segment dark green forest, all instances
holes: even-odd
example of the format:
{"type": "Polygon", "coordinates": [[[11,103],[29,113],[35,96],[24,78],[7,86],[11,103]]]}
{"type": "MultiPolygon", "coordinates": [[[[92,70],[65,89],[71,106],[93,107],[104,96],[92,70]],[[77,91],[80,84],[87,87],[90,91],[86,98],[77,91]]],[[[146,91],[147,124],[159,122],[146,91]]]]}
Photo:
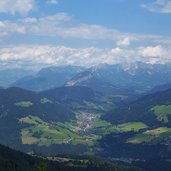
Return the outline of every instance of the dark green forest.
{"type": "Polygon", "coordinates": [[[92,157],[74,156],[73,157],[69,156],[51,157],[51,160],[41,157],[34,157],[18,151],[10,149],[10,148],[0,145],[0,171],[96,171],[131,171],[138,170],[140,169],[128,168],[123,168],[113,164],[101,159],[92,157]],[[60,161],[55,161],[55,158],[60,158],[60,161]]]}

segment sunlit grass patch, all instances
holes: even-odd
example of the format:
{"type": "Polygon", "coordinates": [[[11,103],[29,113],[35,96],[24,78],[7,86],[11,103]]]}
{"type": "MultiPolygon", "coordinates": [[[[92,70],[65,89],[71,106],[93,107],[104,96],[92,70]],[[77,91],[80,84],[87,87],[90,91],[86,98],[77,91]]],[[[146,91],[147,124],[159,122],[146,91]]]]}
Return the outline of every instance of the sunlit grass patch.
{"type": "Polygon", "coordinates": [[[149,127],[145,124],[141,122],[129,122],[127,123],[121,124],[117,126],[117,130],[119,130],[121,132],[138,131],[139,131],[139,130],[148,128],[149,127]]]}
{"type": "Polygon", "coordinates": [[[54,103],[50,100],[46,98],[42,98],[40,101],[41,104],[51,104],[54,103]]]}
{"type": "Polygon", "coordinates": [[[29,101],[20,101],[22,102],[18,102],[13,105],[15,105],[21,107],[29,107],[33,105],[33,103],[29,101]]]}
{"type": "Polygon", "coordinates": [[[166,116],[171,114],[171,105],[159,105],[161,106],[156,106],[151,109],[156,115],[158,120],[162,122],[167,123],[169,122],[168,116],[166,116]]]}
{"type": "Polygon", "coordinates": [[[156,143],[161,142],[165,138],[171,135],[171,128],[165,127],[160,127],[155,129],[149,130],[148,130],[131,138],[127,140],[129,141],[126,142],[135,144],[146,143],[156,143]]]}

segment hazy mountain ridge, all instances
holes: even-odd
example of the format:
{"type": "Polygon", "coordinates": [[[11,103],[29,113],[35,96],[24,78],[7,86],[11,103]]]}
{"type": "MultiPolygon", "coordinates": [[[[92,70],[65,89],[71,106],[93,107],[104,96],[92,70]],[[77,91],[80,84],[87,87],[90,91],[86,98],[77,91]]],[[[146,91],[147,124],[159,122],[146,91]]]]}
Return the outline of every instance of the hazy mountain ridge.
{"type": "Polygon", "coordinates": [[[165,84],[164,84],[157,86],[153,88],[152,89],[149,93],[153,93],[161,91],[165,91],[171,89],[171,83],[167,83],[165,84]]]}
{"type": "Polygon", "coordinates": [[[4,87],[8,87],[9,86],[16,81],[20,79],[29,75],[31,75],[35,73],[35,72],[31,70],[19,69],[7,69],[3,70],[0,70],[0,86],[4,87]]]}
{"type": "MultiPolygon", "coordinates": [[[[18,77],[22,79],[13,79],[14,84],[11,81],[11,86],[15,86],[31,90],[37,91],[41,91],[63,86],[86,86],[98,91],[106,93],[117,93],[115,92],[132,93],[138,91],[148,91],[153,88],[160,85],[164,84],[171,83],[171,78],[169,77],[171,73],[171,64],[149,64],[138,62],[137,63],[125,64],[117,64],[113,65],[105,64],[99,64],[95,66],[91,67],[87,69],[82,67],[74,66],[64,66],[50,67],[41,69],[38,73],[34,73],[34,75],[28,75],[20,77],[18,77]]],[[[22,75],[22,72],[17,71],[22,75]]]]}
{"type": "Polygon", "coordinates": [[[156,64],[152,65],[152,64],[139,63],[135,63],[133,64],[124,64],[126,65],[121,64],[113,65],[103,64],[92,67],[85,71],[79,74],[69,81],[66,85],[69,86],[77,86],[81,85],[86,86],[93,88],[97,87],[98,90],[102,83],[103,85],[109,88],[113,88],[113,91],[125,90],[130,91],[136,91],[134,90],[143,91],[147,91],[156,86],[159,85],[171,82],[171,78],[169,76],[171,73],[171,65],[169,64],[164,65],[160,64],[156,64]]]}
{"type": "Polygon", "coordinates": [[[59,66],[55,67],[50,67],[41,69],[36,75],[23,78],[22,78],[11,85],[14,86],[15,86],[23,88],[30,90],[39,91],[41,91],[53,88],[62,86],[70,79],[75,75],[80,72],[84,70],[83,69],[82,67],[72,66],[59,66]]]}

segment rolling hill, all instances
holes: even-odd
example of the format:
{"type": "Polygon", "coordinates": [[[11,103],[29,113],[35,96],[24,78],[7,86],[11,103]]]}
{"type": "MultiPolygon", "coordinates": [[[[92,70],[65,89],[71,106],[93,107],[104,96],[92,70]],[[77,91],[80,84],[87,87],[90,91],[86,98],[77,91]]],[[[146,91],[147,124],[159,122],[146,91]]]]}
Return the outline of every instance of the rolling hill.
{"type": "Polygon", "coordinates": [[[15,88],[1,89],[0,92],[0,126],[1,130],[0,135],[1,136],[0,143],[8,145],[12,147],[17,147],[22,144],[28,144],[31,142],[39,143],[38,135],[40,135],[42,130],[51,131],[53,134],[53,123],[60,122],[65,122],[75,118],[75,114],[61,105],[57,104],[46,98],[42,97],[36,93],[19,88],[15,88]]]}
{"type": "Polygon", "coordinates": [[[171,122],[170,117],[171,112],[170,108],[171,102],[171,89],[168,90],[159,92],[158,92],[151,94],[145,96],[126,106],[121,108],[119,108],[109,112],[109,113],[104,116],[105,119],[109,120],[114,123],[119,123],[131,121],[140,121],[144,122],[149,125],[154,126],[166,126],[170,125],[171,122]]]}
{"type": "Polygon", "coordinates": [[[104,114],[106,110],[110,109],[111,107],[115,107],[115,102],[113,102],[111,97],[104,96],[103,94],[96,92],[89,88],[83,87],[63,87],[39,93],[35,93],[31,91],[13,87],[14,88],[2,89],[0,91],[0,125],[1,129],[0,136],[1,136],[0,143],[18,149],[29,152],[34,151],[40,153],[67,153],[72,154],[95,153],[99,148],[98,141],[105,135],[119,131],[126,132],[130,132],[132,127],[137,131],[146,128],[146,125],[139,122],[131,123],[127,123],[124,125],[118,125],[118,128],[110,123],[100,119],[101,114],[104,114]],[[72,111],[63,106],[58,103],[66,104],[72,111]],[[77,106],[73,104],[77,102],[77,106]]]}
{"type": "Polygon", "coordinates": [[[107,111],[112,108],[117,104],[119,104],[123,97],[121,96],[113,96],[105,95],[102,93],[95,91],[90,88],[83,86],[68,86],[66,87],[62,87],[49,90],[40,93],[40,95],[41,95],[56,102],[67,106],[74,110],[86,110],[93,111],[93,110],[101,112],[107,111]]]}
{"type": "MultiPolygon", "coordinates": [[[[139,122],[143,123],[147,125],[146,129],[136,132],[132,128],[133,134],[128,134],[128,136],[124,135],[120,135],[120,139],[121,139],[126,136],[127,138],[124,139],[124,143],[127,145],[129,144],[140,145],[142,148],[144,144],[145,145],[153,151],[157,145],[160,149],[162,145],[162,147],[165,151],[164,153],[168,155],[170,155],[170,151],[168,147],[171,145],[171,139],[170,141],[171,133],[171,89],[165,91],[147,95],[132,103],[124,107],[115,109],[111,111],[105,115],[102,116],[102,119],[104,119],[114,124],[114,125],[127,123],[128,122],[139,122]]],[[[154,153],[152,157],[155,157],[154,153]]],[[[159,156],[161,155],[160,153],[159,156]]]]}
{"type": "MultiPolygon", "coordinates": [[[[149,171],[153,170],[157,170],[159,171],[164,170],[168,170],[170,166],[170,158],[171,152],[170,148],[171,144],[171,89],[165,91],[161,91],[151,94],[149,94],[129,104],[114,109],[101,116],[101,119],[111,123],[120,131],[116,132],[112,132],[104,136],[100,141],[100,145],[103,149],[103,153],[101,153],[102,157],[104,155],[114,159],[121,161],[128,160],[135,165],[143,166],[144,169],[149,171]],[[144,124],[147,126],[142,129],[136,130],[138,123],[144,124]],[[122,126],[129,123],[126,127],[130,130],[124,133],[122,126]],[[158,164],[156,166],[156,160],[158,164]]],[[[105,128],[109,130],[111,129],[105,128]]]]}

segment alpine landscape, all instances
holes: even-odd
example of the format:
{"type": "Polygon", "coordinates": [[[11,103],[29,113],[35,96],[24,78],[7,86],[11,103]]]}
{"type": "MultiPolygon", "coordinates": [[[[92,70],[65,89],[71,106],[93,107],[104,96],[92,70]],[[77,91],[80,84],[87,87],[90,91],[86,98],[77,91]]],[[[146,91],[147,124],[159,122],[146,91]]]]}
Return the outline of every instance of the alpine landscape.
{"type": "Polygon", "coordinates": [[[171,24],[171,0],[130,1],[122,0],[93,0],[93,2],[81,0],[0,0],[0,138],[0,171],[134,171],[171,171],[171,36],[170,32],[171,24]]]}

